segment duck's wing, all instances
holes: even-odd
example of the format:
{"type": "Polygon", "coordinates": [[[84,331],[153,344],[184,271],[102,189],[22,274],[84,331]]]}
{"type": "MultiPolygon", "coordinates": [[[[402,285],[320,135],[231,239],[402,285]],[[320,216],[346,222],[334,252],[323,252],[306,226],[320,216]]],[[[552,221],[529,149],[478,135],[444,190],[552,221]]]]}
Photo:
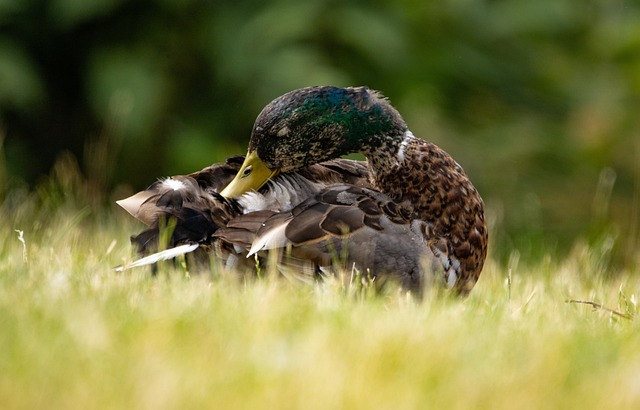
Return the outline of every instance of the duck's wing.
{"type": "Polygon", "coordinates": [[[327,186],[338,183],[350,183],[362,186],[368,185],[368,171],[366,162],[340,159],[310,166],[297,173],[279,175],[257,192],[251,192],[237,200],[224,198],[218,194],[234,177],[244,160],[244,156],[234,156],[221,163],[212,165],[192,174],[171,177],[157,181],[146,189],[117,203],[133,216],[150,227],[132,238],[132,242],[143,256],[157,250],[161,229],[168,224],[172,230],[166,246],[171,247],[187,244],[199,243],[209,245],[211,241],[213,233],[241,214],[267,210],[280,212],[289,210],[327,186]]]}
{"type": "Polygon", "coordinates": [[[144,190],[122,200],[115,202],[133,216],[147,225],[152,226],[158,223],[160,219],[176,215],[180,209],[187,207],[192,208],[208,208],[213,194],[217,193],[231,181],[237,172],[243,160],[242,156],[228,158],[226,162],[212,165],[192,174],[169,177],[157,181],[144,190]]]}
{"type": "Polygon", "coordinates": [[[379,192],[351,185],[338,185],[326,188],[287,212],[255,213],[238,216],[225,227],[217,231],[214,236],[224,242],[244,246],[248,256],[278,249],[284,255],[280,262],[285,264],[287,259],[309,261],[319,270],[340,265],[349,270],[354,267],[375,277],[396,277],[404,287],[420,293],[424,285],[441,265],[429,247],[428,226],[414,217],[411,204],[398,204],[379,192]]]}
{"type": "Polygon", "coordinates": [[[171,233],[166,246],[172,247],[188,243],[208,243],[213,233],[221,226],[225,226],[228,221],[242,213],[240,206],[233,200],[222,197],[218,193],[234,176],[242,162],[242,157],[231,157],[225,163],[215,164],[195,173],[187,175],[171,177],[157,181],[146,189],[130,197],[116,202],[133,216],[149,226],[150,228],[131,238],[140,254],[145,255],[156,251],[163,226],[169,226],[171,233]]]}

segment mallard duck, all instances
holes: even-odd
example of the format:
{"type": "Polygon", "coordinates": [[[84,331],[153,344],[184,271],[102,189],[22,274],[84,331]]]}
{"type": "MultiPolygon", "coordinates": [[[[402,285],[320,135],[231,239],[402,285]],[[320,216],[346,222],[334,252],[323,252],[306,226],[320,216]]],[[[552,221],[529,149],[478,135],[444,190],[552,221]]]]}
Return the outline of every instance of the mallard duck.
{"type": "Polygon", "coordinates": [[[426,284],[439,283],[459,294],[467,294],[474,286],[481,272],[487,252],[487,232],[482,199],[462,168],[442,149],[413,135],[396,109],[378,92],[365,87],[342,88],[324,86],[297,89],[275,99],[262,110],[254,125],[247,154],[235,177],[216,197],[224,202],[246,200],[284,176],[299,173],[311,166],[352,153],[362,153],[366,158],[367,182],[342,181],[321,187],[315,192],[306,192],[302,201],[288,209],[265,203],[252,209],[247,207],[218,225],[211,236],[214,243],[231,246],[239,253],[250,256],[277,249],[288,259],[305,261],[322,271],[327,271],[338,254],[345,258],[348,265],[379,279],[394,278],[405,288],[419,295],[426,284]]]}
{"type": "Polygon", "coordinates": [[[289,211],[262,215],[243,214],[214,235],[221,240],[233,243],[242,231],[242,220],[263,219],[249,226],[257,227],[248,255],[275,248],[287,249],[293,257],[311,260],[320,267],[327,266],[333,254],[345,254],[349,263],[374,276],[396,277],[404,287],[419,293],[425,284],[435,280],[461,294],[467,294],[474,286],[482,270],[487,251],[487,233],[483,201],[461,166],[445,151],[431,143],[414,136],[396,109],[378,92],[365,87],[342,88],[324,86],[297,89],[275,99],[262,110],[254,125],[246,157],[236,176],[220,195],[233,199],[260,187],[275,176],[296,171],[313,164],[358,152],[366,157],[370,178],[369,187],[339,185],[326,188],[289,211]]]}

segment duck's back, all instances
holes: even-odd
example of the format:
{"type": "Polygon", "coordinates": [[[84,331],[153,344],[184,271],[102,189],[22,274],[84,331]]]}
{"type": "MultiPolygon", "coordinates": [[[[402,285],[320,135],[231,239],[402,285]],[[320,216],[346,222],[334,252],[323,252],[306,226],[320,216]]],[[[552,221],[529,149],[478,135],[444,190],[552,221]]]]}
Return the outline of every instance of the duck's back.
{"type": "Polygon", "coordinates": [[[285,266],[293,260],[295,265],[302,261],[307,261],[308,271],[318,273],[342,269],[350,272],[355,269],[363,275],[368,275],[378,281],[394,278],[406,289],[420,295],[426,283],[430,283],[438,272],[442,270],[441,264],[430,249],[424,235],[426,224],[422,221],[415,219],[412,205],[408,203],[397,204],[384,194],[370,189],[351,185],[335,185],[323,189],[288,212],[267,212],[247,214],[234,219],[228,226],[217,231],[215,236],[224,242],[231,244],[242,244],[245,248],[244,256],[263,255],[270,251],[280,252],[277,259],[279,266],[285,266]]]}

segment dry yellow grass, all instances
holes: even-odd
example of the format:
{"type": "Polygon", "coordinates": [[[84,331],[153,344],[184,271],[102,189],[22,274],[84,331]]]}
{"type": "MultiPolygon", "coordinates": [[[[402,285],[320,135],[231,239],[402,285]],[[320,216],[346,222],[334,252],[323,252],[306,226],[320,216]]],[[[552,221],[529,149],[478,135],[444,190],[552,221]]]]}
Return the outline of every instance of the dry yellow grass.
{"type": "Polygon", "coordinates": [[[144,269],[117,273],[112,268],[130,258],[128,235],[139,228],[123,213],[93,212],[66,201],[63,196],[44,205],[25,197],[20,207],[4,206],[1,225],[0,264],[0,408],[154,408],[306,408],[485,408],[498,409],[581,408],[640,408],[640,328],[634,316],[630,319],[585,305],[565,302],[569,299],[592,300],[629,316],[637,314],[636,297],[640,288],[639,272],[612,272],[600,261],[599,250],[578,245],[566,258],[519,266],[515,257],[507,268],[490,260],[476,288],[465,301],[432,294],[419,304],[398,290],[375,296],[365,287],[334,279],[312,286],[296,286],[281,278],[239,281],[221,273],[187,277],[183,269],[167,269],[154,279],[144,269]]]}

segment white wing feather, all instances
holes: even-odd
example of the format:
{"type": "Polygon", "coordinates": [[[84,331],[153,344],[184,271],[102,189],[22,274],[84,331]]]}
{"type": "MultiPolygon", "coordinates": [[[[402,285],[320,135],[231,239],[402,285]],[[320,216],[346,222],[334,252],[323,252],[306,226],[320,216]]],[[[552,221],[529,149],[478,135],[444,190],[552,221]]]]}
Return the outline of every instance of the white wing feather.
{"type": "Polygon", "coordinates": [[[136,267],[138,267],[152,264],[157,262],[174,258],[178,256],[192,252],[198,248],[200,244],[187,244],[179,246],[155,253],[145,257],[123,266],[116,267],[115,270],[119,272],[136,267]]]}

